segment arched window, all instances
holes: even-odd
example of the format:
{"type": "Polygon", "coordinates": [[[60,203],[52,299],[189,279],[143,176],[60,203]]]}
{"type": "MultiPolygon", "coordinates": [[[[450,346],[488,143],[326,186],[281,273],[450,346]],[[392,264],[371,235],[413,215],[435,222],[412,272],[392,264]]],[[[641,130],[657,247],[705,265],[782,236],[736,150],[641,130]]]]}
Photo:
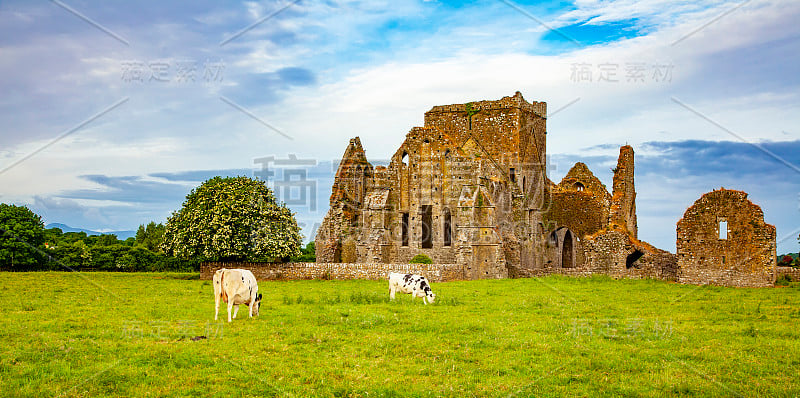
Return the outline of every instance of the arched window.
{"type": "Polygon", "coordinates": [[[452,233],[451,214],[448,208],[445,208],[444,213],[444,229],[443,233],[444,239],[444,246],[452,246],[452,233]]]}
{"type": "Polygon", "coordinates": [[[409,213],[402,213],[401,218],[401,245],[405,247],[409,246],[409,213]]]}
{"type": "Polygon", "coordinates": [[[433,242],[432,215],[432,205],[422,205],[421,208],[422,224],[421,247],[424,248],[433,248],[433,242]]]}
{"type": "Polygon", "coordinates": [[[355,200],[359,203],[363,201],[364,190],[363,181],[363,171],[361,165],[357,165],[355,171],[354,179],[356,184],[355,191],[355,200]]]}
{"type": "Polygon", "coordinates": [[[578,191],[583,191],[585,187],[584,186],[582,183],[578,182],[577,181],[574,185],[575,189],[578,191]]]}
{"type": "Polygon", "coordinates": [[[552,231],[549,236],[547,243],[550,247],[558,247],[558,238],[557,231],[552,231]]]}

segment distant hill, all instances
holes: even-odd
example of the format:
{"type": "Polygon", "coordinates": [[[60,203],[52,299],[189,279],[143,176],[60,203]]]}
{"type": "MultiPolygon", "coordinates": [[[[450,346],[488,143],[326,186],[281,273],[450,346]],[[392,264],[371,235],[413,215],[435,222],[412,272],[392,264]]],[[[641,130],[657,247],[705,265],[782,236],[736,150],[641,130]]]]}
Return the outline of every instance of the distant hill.
{"type": "Polygon", "coordinates": [[[53,228],[57,228],[61,229],[63,233],[70,232],[84,232],[88,235],[101,235],[112,234],[116,235],[119,240],[125,240],[130,237],[135,237],[137,231],[120,231],[100,232],[84,229],[78,228],[74,228],[64,224],[58,223],[52,223],[47,225],[44,227],[48,229],[53,228]]]}

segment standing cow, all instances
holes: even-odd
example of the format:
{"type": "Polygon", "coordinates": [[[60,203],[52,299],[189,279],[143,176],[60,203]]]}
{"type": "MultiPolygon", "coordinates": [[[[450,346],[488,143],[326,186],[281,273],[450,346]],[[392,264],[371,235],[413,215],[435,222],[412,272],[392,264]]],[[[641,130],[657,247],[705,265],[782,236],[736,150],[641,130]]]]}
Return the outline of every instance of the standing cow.
{"type": "Polygon", "coordinates": [[[239,304],[245,304],[249,306],[249,317],[258,316],[262,297],[258,290],[257,280],[251,271],[242,269],[224,269],[225,268],[216,271],[213,277],[213,282],[215,298],[215,321],[218,317],[220,301],[227,303],[228,317],[228,322],[232,321],[231,313],[233,305],[237,306],[233,312],[233,319],[238,314],[239,304]]]}
{"type": "Polygon", "coordinates": [[[394,300],[396,291],[403,293],[410,294],[414,297],[422,297],[425,305],[429,302],[433,303],[435,299],[435,294],[433,294],[427,279],[424,276],[413,274],[389,273],[389,285],[390,299],[394,300]]]}

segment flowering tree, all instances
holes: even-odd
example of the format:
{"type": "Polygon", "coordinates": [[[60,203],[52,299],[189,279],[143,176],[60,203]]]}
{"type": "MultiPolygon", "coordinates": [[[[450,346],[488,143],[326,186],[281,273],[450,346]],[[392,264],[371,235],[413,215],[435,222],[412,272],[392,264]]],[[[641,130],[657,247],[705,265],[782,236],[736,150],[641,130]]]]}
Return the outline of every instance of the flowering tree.
{"type": "Polygon", "coordinates": [[[166,254],[178,257],[218,261],[272,261],[299,255],[301,244],[299,228],[292,212],[284,204],[278,205],[272,192],[264,182],[241,176],[237,177],[214,177],[190,192],[180,210],[173,213],[167,222],[162,248],[166,254]]]}

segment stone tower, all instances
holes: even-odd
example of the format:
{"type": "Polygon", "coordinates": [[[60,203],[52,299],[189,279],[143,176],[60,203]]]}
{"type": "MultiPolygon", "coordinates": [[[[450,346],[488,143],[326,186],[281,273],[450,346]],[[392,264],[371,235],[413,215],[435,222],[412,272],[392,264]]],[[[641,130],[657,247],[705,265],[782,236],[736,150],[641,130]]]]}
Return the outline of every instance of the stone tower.
{"type": "Polygon", "coordinates": [[[635,200],[636,196],[634,181],[634,152],[631,146],[625,145],[620,150],[617,166],[614,170],[612,193],[612,201],[610,211],[610,223],[620,225],[627,230],[635,240],[638,236],[638,231],[635,200]]]}

